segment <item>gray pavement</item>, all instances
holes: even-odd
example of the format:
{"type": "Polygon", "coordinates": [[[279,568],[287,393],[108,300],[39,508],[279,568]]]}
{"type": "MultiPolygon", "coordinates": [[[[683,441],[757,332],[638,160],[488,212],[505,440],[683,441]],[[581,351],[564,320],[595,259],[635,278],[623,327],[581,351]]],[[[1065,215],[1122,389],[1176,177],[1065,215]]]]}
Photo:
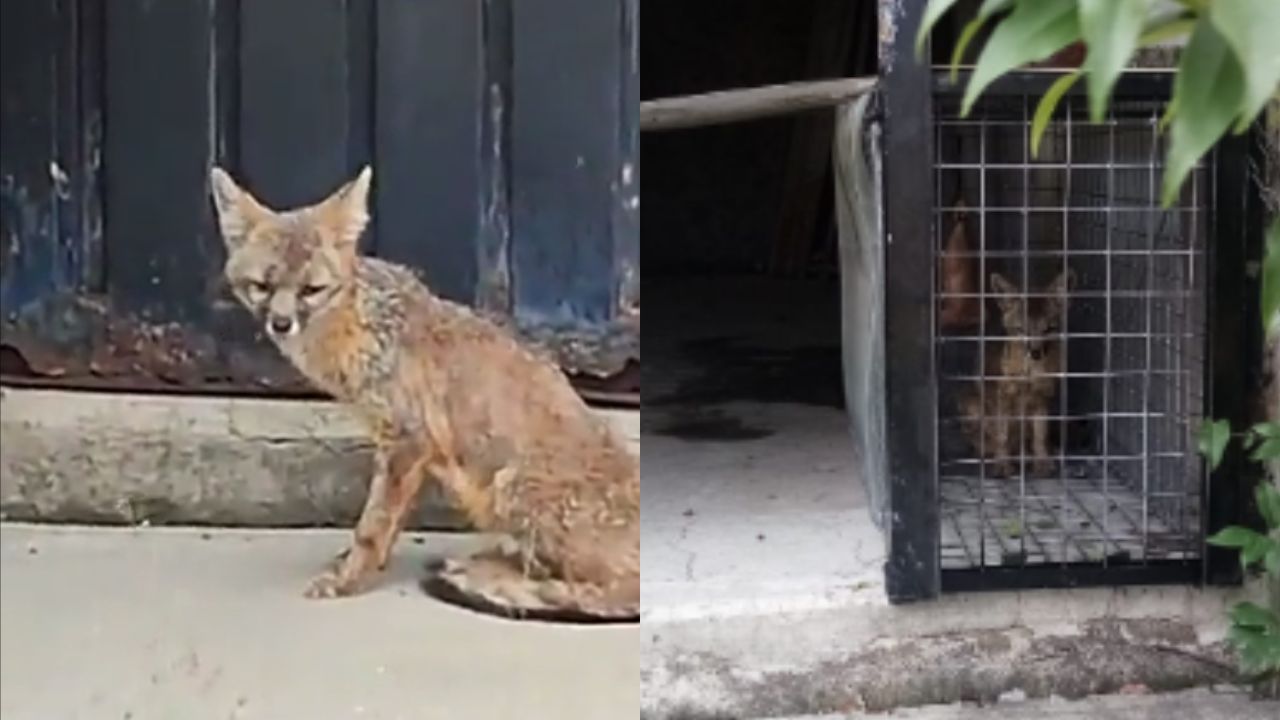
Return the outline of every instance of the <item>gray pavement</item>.
{"type": "Polygon", "coordinates": [[[561,720],[638,717],[639,629],[635,626],[592,627],[519,623],[485,616],[440,603],[417,589],[421,566],[431,555],[463,548],[477,539],[461,535],[415,535],[402,539],[395,561],[376,591],[354,598],[323,602],[302,599],[304,581],[348,540],[340,531],[229,531],[167,528],[107,529],[3,524],[0,530],[0,716],[4,720],[203,720],[511,718],[561,720]]]}

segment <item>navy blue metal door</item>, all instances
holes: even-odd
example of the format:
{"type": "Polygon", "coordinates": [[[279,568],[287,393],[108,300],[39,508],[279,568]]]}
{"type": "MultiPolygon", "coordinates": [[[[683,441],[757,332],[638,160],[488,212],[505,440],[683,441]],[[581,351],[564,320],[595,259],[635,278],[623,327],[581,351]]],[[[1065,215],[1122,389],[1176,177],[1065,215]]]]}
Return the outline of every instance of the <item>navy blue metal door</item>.
{"type": "Polygon", "coordinates": [[[230,169],[267,203],[282,206],[314,201],[370,162],[375,170],[374,220],[364,251],[419,267],[437,292],[515,321],[527,335],[555,350],[569,372],[597,378],[616,374],[639,356],[636,0],[545,0],[534,5],[507,0],[171,0],[52,0],[0,4],[3,51],[0,73],[0,302],[3,306],[3,370],[8,381],[206,390],[301,391],[301,381],[263,341],[220,284],[222,252],[208,195],[207,170],[214,162],[230,169]]]}

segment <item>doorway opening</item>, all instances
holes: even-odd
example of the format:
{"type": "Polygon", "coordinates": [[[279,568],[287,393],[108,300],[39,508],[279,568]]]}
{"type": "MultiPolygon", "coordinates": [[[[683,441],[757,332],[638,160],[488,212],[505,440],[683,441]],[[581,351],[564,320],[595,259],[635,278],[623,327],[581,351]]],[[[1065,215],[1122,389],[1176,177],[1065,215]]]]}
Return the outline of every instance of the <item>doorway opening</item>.
{"type": "MultiPolygon", "coordinates": [[[[833,111],[829,106],[811,111],[643,134],[644,202],[642,207],[644,288],[650,312],[643,330],[643,564],[645,613],[706,612],[745,602],[768,605],[880,583],[884,547],[868,512],[865,492],[855,470],[842,381],[839,259],[832,168],[833,111]]],[[[711,5],[651,0],[642,15],[641,101],[723,91],[875,74],[876,3],[811,0],[789,3],[749,0],[735,4],[733,23],[711,5]]]]}

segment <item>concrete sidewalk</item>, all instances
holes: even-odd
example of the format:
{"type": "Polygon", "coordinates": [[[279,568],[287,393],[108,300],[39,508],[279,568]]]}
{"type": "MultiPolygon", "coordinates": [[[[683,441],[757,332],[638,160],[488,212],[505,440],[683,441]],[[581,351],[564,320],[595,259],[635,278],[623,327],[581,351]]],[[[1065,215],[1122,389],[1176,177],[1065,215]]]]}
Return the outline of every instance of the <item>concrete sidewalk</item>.
{"type": "MultiPolygon", "coordinates": [[[[206,525],[241,527],[351,527],[363,508],[371,465],[371,446],[365,429],[350,410],[330,401],[89,392],[0,387],[0,506],[0,520],[99,524],[206,525]]],[[[444,499],[438,486],[429,484],[407,527],[422,530],[458,530],[466,524],[444,499]]],[[[599,410],[639,452],[639,411],[599,410]]]]}
{"type": "Polygon", "coordinates": [[[778,718],[772,720],[839,720],[858,718],[883,718],[887,720],[1025,720],[1032,717],[1041,720],[1274,720],[1280,716],[1280,701],[1251,701],[1246,691],[1232,688],[1219,691],[1200,689],[1157,695],[1114,695],[1098,696],[1072,701],[1053,699],[1019,702],[1004,702],[989,706],[957,704],[932,706],[900,710],[878,715],[832,715],[778,718]]]}
{"type": "Polygon", "coordinates": [[[99,529],[0,525],[0,624],[0,715],[6,720],[128,719],[133,720],[220,720],[504,718],[568,720],[638,716],[639,634],[637,626],[587,627],[511,622],[444,605],[416,587],[423,563],[434,554],[460,551],[478,540],[466,535],[413,535],[403,538],[393,565],[377,589],[360,597],[326,602],[303,600],[304,581],[347,543],[347,533],[336,531],[228,531],[193,529],[99,529]]]}

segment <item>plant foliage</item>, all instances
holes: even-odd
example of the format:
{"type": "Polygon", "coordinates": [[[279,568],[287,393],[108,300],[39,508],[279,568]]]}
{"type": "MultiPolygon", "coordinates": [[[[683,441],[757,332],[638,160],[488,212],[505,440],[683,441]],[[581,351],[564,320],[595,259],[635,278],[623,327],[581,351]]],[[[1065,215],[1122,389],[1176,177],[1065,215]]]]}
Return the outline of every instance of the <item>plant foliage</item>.
{"type": "MultiPolygon", "coordinates": [[[[1138,49],[1180,39],[1186,40],[1165,121],[1171,138],[1163,181],[1162,202],[1168,208],[1191,169],[1226,132],[1245,132],[1280,86],[1280,2],[1274,0],[985,0],[974,17],[965,25],[951,59],[953,76],[978,33],[991,22],[995,25],[979,52],[965,91],[961,114],[967,116],[980,95],[996,78],[1030,63],[1045,60],[1073,43],[1082,42],[1088,51],[1081,70],[1066,76],[1040,102],[1031,131],[1035,149],[1061,98],[1081,76],[1086,79],[1089,113],[1094,123],[1103,120],[1114,85],[1138,49]]],[[[917,39],[917,52],[922,54],[930,31],[958,0],[930,0],[917,39]]]]}

